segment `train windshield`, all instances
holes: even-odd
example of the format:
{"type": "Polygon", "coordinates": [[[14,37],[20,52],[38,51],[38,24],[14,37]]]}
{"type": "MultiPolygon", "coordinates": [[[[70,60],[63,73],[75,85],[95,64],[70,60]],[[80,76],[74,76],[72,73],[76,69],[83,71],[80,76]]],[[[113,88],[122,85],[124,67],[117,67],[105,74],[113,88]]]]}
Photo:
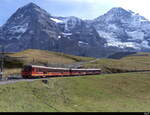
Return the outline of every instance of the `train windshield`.
{"type": "Polygon", "coordinates": [[[26,72],[32,71],[32,67],[30,66],[24,66],[23,71],[26,72]]]}

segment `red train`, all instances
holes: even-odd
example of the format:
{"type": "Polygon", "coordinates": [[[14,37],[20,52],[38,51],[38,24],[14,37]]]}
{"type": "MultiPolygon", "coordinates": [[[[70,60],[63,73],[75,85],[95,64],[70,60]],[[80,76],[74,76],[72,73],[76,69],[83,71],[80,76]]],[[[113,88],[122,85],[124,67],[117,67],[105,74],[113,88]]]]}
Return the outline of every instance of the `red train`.
{"type": "Polygon", "coordinates": [[[24,66],[21,73],[23,78],[33,78],[44,77],[42,78],[47,77],[52,77],[63,76],[61,77],[66,76],[75,76],[90,75],[96,75],[101,74],[101,69],[77,69],[63,68],[59,68],[47,67],[43,66],[31,65],[27,65],[25,66],[24,66]]]}

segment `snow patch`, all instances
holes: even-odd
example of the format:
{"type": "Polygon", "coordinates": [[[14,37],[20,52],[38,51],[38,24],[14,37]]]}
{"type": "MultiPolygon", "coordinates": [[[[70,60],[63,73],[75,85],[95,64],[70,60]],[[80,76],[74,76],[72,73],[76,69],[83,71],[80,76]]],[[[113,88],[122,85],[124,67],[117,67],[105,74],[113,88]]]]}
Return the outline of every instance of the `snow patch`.
{"type": "Polygon", "coordinates": [[[14,33],[22,33],[26,32],[28,25],[28,23],[27,23],[23,25],[14,26],[9,29],[9,31],[13,32],[14,33]]]}
{"type": "MultiPolygon", "coordinates": [[[[99,35],[102,37],[106,39],[107,43],[106,42],[105,47],[110,46],[121,48],[133,48],[139,50],[140,50],[140,45],[138,43],[132,42],[121,42],[120,39],[117,38],[117,36],[115,36],[113,32],[109,33],[104,32],[102,31],[98,31],[99,35]]],[[[134,32],[136,33],[132,32],[134,33],[128,33],[133,36],[131,37],[135,37],[135,39],[138,39],[143,40],[144,36],[144,34],[140,34],[142,33],[138,34],[142,36],[135,35],[138,33],[134,32]]]]}
{"type": "Polygon", "coordinates": [[[144,38],[144,32],[137,31],[133,31],[131,32],[127,32],[127,33],[131,38],[132,36],[131,40],[143,40],[144,38]]]}
{"type": "Polygon", "coordinates": [[[64,33],[62,32],[61,34],[66,37],[69,36],[73,35],[71,34],[73,33],[64,33]]]}
{"type": "Polygon", "coordinates": [[[121,42],[114,42],[110,43],[107,43],[106,46],[110,46],[122,48],[132,48],[140,50],[140,46],[139,48],[138,44],[131,42],[123,42],[125,43],[121,42]]]}
{"type": "Polygon", "coordinates": [[[105,38],[108,43],[113,43],[121,41],[120,40],[116,38],[118,37],[112,32],[108,33],[103,31],[98,31],[100,37],[105,38]]]}
{"type": "Polygon", "coordinates": [[[16,35],[11,38],[8,38],[11,40],[13,38],[20,39],[20,38],[22,35],[23,34],[27,31],[28,25],[28,23],[25,23],[25,24],[11,27],[9,30],[9,31],[12,35],[16,35]],[[18,33],[17,34],[17,35],[14,34],[18,33]]]}
{"type": "Polygon", "coordinates": [[[79,45],[80,44],[88,45],[88,43],[82,41],[78,41],[79,45]]]}
{"type": "Polygon", "coordinates": [[[118,28],[115,24],[111,24],[109,25],[108,26],[109,29],[117,30],[118,28]]]}
{"type": "Polygon", "coordinates": [[[73,16],[69,17],[63,19],[65,26],[65,31],[69,31],[73,29],[73,27],[74,29],[77,24],[81,25],[81,20],[75,17],[71,17],[73,16]]]}
{"type": "Polygon", "coordinates": [[[27,28],[25,28],[21,26],[15,26],[11,28],[10,31],[13,31],[15,33],[24,33],[25,32],[27,28]]]}
{"type": "Polygon", "coordinates": [[[141,48],[146,48],[150,49],[150,46],[148,45],[148,41],[144,41],[140,43],[130,42],[114,42],[105,44],[105,47],[110,46],[122,48],[133,48],[139,50],[141,50],[141,48]]]}
{"type": "Polygon", "coordinates": [[[49,18],[52,20],[57,23],[64,23],[64,21],[54,18],[49,18]]]}
{"type": "Polygon", "coordinates": [[[62,38],[60,37],[62,36],[58,36],[58,39],[62,38]]]}
{"type": "Polygon", "coordinates": [[[147,44],[149,44],[148,41],[143,41],[141,44],[142,47],[144,48],[148,48],[149,50],[150,46],[147,44]]]}

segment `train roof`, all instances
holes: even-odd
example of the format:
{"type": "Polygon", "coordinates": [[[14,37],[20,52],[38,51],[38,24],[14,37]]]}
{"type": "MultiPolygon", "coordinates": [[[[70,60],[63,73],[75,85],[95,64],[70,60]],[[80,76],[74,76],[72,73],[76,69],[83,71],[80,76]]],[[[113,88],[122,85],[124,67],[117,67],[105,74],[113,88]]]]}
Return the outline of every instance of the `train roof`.
{"type": "Polygon", "coordinates": [[[95,69],[97,68],[93,69],[95,68],[89,69],[80,69],[68,68],[62,68],[50,67],[43,66],[35,65],[26,65],[29,66],[39,68],[52,69],[56,69],[67,70],[71,70],[69,69],[74,70],[82,70],[80,71],[85,70],[102,70],[100,69],[95,69]]]}
{"type": "Polygon", "coordinates": [[[70,68],[61,68],[49,67],[36,65],[32,65],[30,66],[39,68],[52,69],[59,69],[68,70],[70,68]]]}
{"type": "Polygon", "coordinates": [[[102,70],[100,69],[95,69],[91,68],[93,69],[71,69],[74,70],[102,70]]]}

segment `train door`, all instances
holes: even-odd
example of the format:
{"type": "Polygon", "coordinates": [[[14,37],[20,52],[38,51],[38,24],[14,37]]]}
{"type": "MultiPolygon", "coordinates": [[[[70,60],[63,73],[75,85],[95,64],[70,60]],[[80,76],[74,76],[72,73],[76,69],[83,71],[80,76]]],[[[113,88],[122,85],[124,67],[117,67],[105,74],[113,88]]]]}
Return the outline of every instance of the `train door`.
{"type": "Polygon", "coordinates": [[[47,69],[43,69],[43,77],[47,77],[48,73],[48,70],[47,69]]]}

